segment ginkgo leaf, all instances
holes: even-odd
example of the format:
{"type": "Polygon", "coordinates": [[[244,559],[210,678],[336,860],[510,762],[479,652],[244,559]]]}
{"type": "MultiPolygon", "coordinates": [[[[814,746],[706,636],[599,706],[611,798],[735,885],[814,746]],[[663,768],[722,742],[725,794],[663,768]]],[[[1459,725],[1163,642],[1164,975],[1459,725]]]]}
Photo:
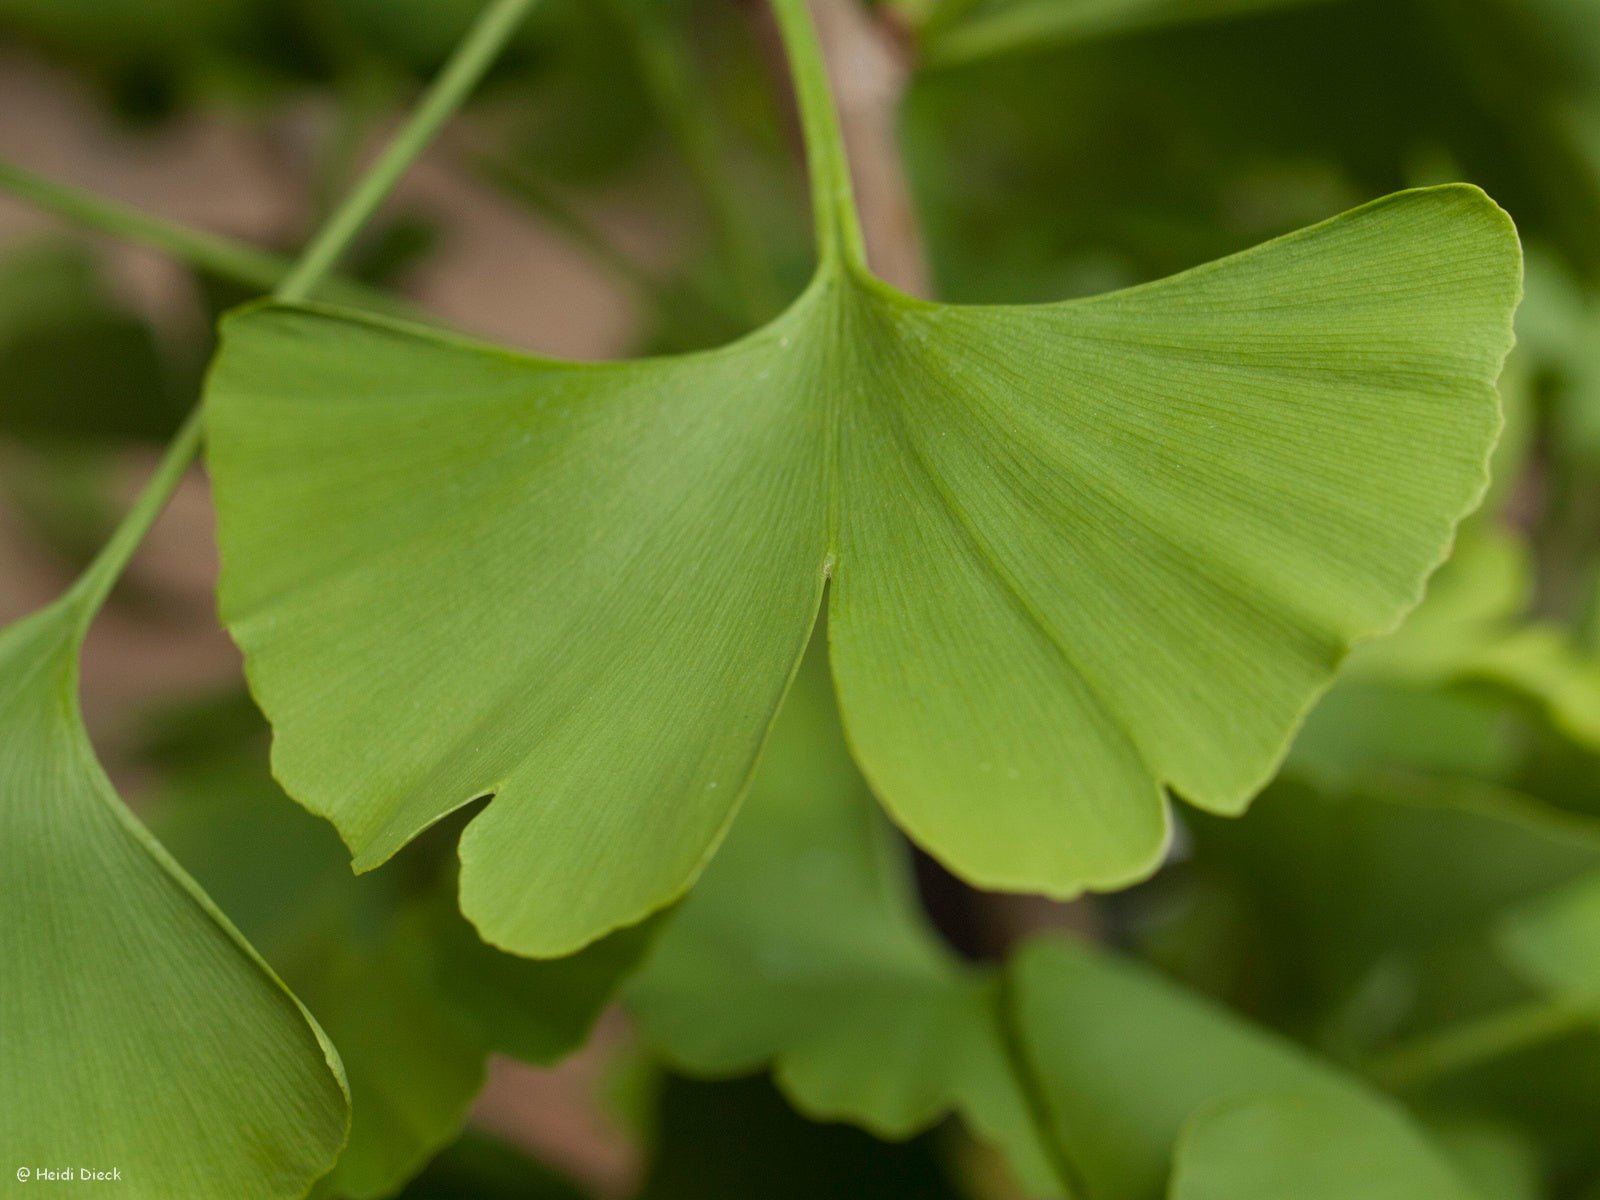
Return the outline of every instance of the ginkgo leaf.
{"type": "Polygon", "coordinates": [[[1510,780],[1524,752],[1521,739],[1530,714],[1578,747],[1600,748],[1600,659],[1563,625],[1529,617],[1533,593],[1532,554],[1519,538],[1475,522],[1476,528],[1462,534],[1450,560],[1430,579],[1425,599],[1392,635],[1359,647],[1347,660],[1336,686],[1318,703],[1297,735],[1284,769],[1289,776],[1347,790],[1399,770],[1456,778],[1510,780]]]}
{"type": "Polygon", "coordinates": [[[1176,1155],[1169,1200],[1413,1200],[1476,1200],[1460,1178],[1437,1152],[1421,1150],[1419,1135],[1410,1123],[1385,1106],[1311,1092],[1287,1092],[1227,1100],[1197,1113],[1187,1124],[1176,1155]]]}
{"type": "Polygon", "coordinates": [[[646,1039],[677,1068],[699,1075],[723,1076],[768,1067],[796,1106],[815,1117],[855,1122],[883,1136],[904,1137],[957,1110],[980,1136],[1003,1148],[1013,1169],[1034,1195],[1054,1194],[1048,1161],[1028,1115],[1025,1093],[1006,1048],[995,972],[961,963],[920,916],[908,862],[845,751],[821,653],[810,654],[779,718],[741,819],[703,878],[682,903],[625,995],[646,1039]]]}
{"type": "Polygon", "coordinates": [[[1600,873],[1594,873],[1506,914],[1497,931],[1499,944],[1513,964],[1536,985],[1583,1008],[1596,1026],[1600,1026],[1600,873]]]}
{"type": "Polygon", "coordinates": [[[462,837],[461,907],[492,942],[526,954],[557,955],[661,907],[687,888],[728,826],[831,576],[832,657],[850,739],[873,786],[900,825],[960,874],[985,886],[1066,894],[1123,885],[1151,871],[1166,841],[1165,786],[1208,809],[1237,813],[1273,772],[1293,729],[1353,642],[1388,630],[1412,604],[1482,489],[1499,418],[1493,383],[1510,344],[1521,257],[1509,219],[1477,190],[1460,185],[1402,194],[1169,280],[1084,301],[1024,307],[950,307],[913,300],[873,279],[842,229],[854,218],[803,4],[776,2],[798,68],[823,254],[812,284],[777,320],[723,349],[671,358],[583,366],[513,353],[390,320],[313,306],[262,304],[228,319],[206,399],[223,562],[221,606],[276,735],[274,769],[295,798],[333,820],[365,870],[461,804],[493,795],[462,837]]]}
{"type": "Polygon", "coordinates": [[[1122,885],[1151,869],[1165,840],[1163,784],[1216,811],[1238,812],[1272,772],[1291,731],[1353,641],[1387,629],[1411,603],[1480,490],[1498,419],[1493,389],[1519,287],[1516,241],[1502,213],[1471,188],[1406,193],[1179,278],[1093,300],[1024,308],[960,308],[916,303],[869,280],[828,269],[777,322],[719,352],[583,367],[522,356],[377,318],[278,304],[228,320],[207,403],[224,565],[222,608],[276,732],[275,768],[293,796],[335,821],[365,869],[454,808],[493,793],[462,839],[462,907],[490,940],[525,953],[558,954],[659,907],[687,887],[727,825],[832,572],[833,658],[852,742],[875,788],[902,826],[956,870],[983,885],[1063,893],[1122,885]]]}
{"type": "Polygon", "coordinates": [[[1393,635],[1360,647],[1350,658],[1342,683],[1376,679],[1418,687],[1465,683],[1488,686],[1537,708],[1555,728],[1574,741],[1600,748],[1600,659],[1578,647],[1570,631],[1555,623],[1527,619],[1533,591],[1532,558],[1524,544],[1505,532],[1479,530],[1462,538],[1452,557],[1430,581],[1426,598],[1393,635]]]}
{"type": "Polygon", "coordinates": [[[1404,961],[1447,939],[1475,936],[1507,910],[1600,867],[1600,822],[1566,813],[1504,789],[1477,783],[1406,784],[1396,780],[1388,787],[1332,795],[1284,782],[1273,786],[1244,821],[1196,820],[1191,827],[1202,869],[1223,876],[1250,910],[1273,948],[1266,957],[1277,970],[1304,972],[1317,996],[1340,997],[1379,962],[1404,961]]]}
{"type": "MultiPolygon", "coordinates": [[[[814,659],[803,670],[779,720],[741,819],[627,991],[645,1040],[677,1067],[701,1074],[729,1074],[770,1064],[781,1087],[800,1108],[814,1115],[851,1120],[883,1133],[906,1134],[953,1107],[984,1137],[1002,1146],[1032,1195],[1063,1191],[1051,1161],[1062,1161],[1074,1196],[1153,1196],[1184,1126],[1218,1102],[1292,1089],[1344,1114],[1345,1145],[1373,1143],[1383,1149],[1374,1166],[1414,1179],[1448,1178],[1450,1169],[1407,1119],[1351,1077],[1140,970],[1071,944],[1029,946],[999,971],[959,964],[914,912],[914,889],[841,748],[814,659]],[[1043,1135],[1027,1094],[1035,1085],[1045,1093],[1050,1121],[1043,1135]]],[[[1272,1169],[1294,1170],[1293,1146],[1272,1169]]]]}
{"type": "Polygon", "coordinates": [[[1400,1109],[1365,1085],[1276,1036],[1254,1027],[1151,973],[1078,944],[1040,941],[1026,948],[1013,960],[1015,1014],[1019,1040],[1031,1064],[1057,1140],[1089,1196],[1152,1197],[1158,1195],[1178,1144],[1173,1200],[1201,1200],[1225,1194],[1242,1200],[1369,1195],[1366,1191],[1249,1191],[1243,1185],[1293,1177],[1297,1169],[1331,1170],[1332,1164],[1304,1145],[1302,1119],[1312,1106],[1326,1119],[1323,1137],[1382,1159],[1380,1173],[1429,1185],[1411,1194],[1422,1200],[1463,1200],[1467,1195],[1442,1155],[1400,1109]],[[1232,1193],[1212,1190],[1222,1170],[1236,1183],[1232,1193]],[[1241,1156],[1240,1136],[1260,1138],[1248,1160],[1241,1156]]]}
{"type": "Polygon", "coordinates": [[[1542,1200],[1545,1194],[1539,1148],[1528,1132],[1508,1123],[1488,1118],[1435,1115],[1427,1124],[1431,1138],[1456,1166],[1457,1172],[1482,1200],[1542,1200]]]}
{"type": "Polygon", "coordinates": [[[216,907],[123,806],[95,758],[77,711],[78,648],[92,607],[79,591],[0,634],[0,926],[6,930],[8,968],[0,972],[0,1030],[4,1031],[4,1069],[0,1071],[0,1138],[12,1166],[90,1167],[121,1172],[118,1195],[157,1198],[177,1196],[298,1197],[331,1167],[344,1139],[348,1112],[343,1073],[334,1050],[307,1013],[216,907]]]}

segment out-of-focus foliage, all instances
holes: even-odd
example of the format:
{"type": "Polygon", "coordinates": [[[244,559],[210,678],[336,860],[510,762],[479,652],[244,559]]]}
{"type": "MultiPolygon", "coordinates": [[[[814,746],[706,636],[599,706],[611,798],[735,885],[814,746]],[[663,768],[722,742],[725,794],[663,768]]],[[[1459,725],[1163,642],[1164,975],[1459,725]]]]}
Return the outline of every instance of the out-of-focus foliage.
{"type": "Polygon", "coordinates": [[[647,1040],[684,1068],[716,1077],[770,1065],[780,1086],[803,1111],[902,1136],[947,1110],[958,1111],[978,1135],[1002,1146],[1029,1195],[1146,1196],[1166,1178],[1179,1128],[1188,1128],[1177,1162],[1177,1195],[1273,1195],[1266,1180],[1322,1172],[1328,1196],[1357,1195],[1375,1179],[1395,1179],[1396,1195],[1459,1200],[1467,1195],[1443,1156],[1410,1121],[1351,1078],[1143,973],[1116,966],[1082,949],[1040,942],[1000,969],[964,966],[913,913],[909,878],[846,754],[815,662],[792,696],[740,824],[700,885],[684,903],[628,993],[647,1040]],[[1319,1129],[1316,1148],[1284,1129],[1319,1129]],[[1213,1111],[1212,1105],[1248,1100],[1240,1111],[1213,1111]],[[1257,1154],[1239,1154],[1240,1138],[1258,1143],[1257,1154]]]}
{"type": "Polygon", "coordinates": [[[669,1077],[659,1092],[660,1114],[654,1132],[655,1154],[638,1200],[702,1200],[707,1197],[760,1197],[764,1200],[812,1200],[823,1196],[843,1200],[954,1200],[963,1195],[933,1137],[888,1146],[846,1126],[809,1122],[797,1116],[768,1084],[754,1079],[725,1084],[696,1083],[669,1077]]]}
{"type": "Polygon", "coordinates": [[[0,436],[39,442],[108,442],[123,438],[165,439],[177,426],[185,409],[176,388],[173,369],[149,326],[113,296],[90,254],[70,242],[21,246],[0,259],[0,436]]]}
{"type": "Polygon", "coordinates": [[[1003,0],[929,33],[931,59],[909,98],[903,129],[941,289],[953,298],[992,299],[1074,294],[1165,274],[1345,208],[1352,199],[1445,175],[1473,178],[1510,208],[1525,236],[1552,243],[1589,279],[1600,269],[1600,156],[1568,124],[1600,123],[1600,97],[1571,28],[1599,24],[1592,0],[1534,6],[1493,0],[1350,0],[1272,4],[1098,4],[1067,0],[1003,0]],[[1073,40],[1031,39],[962,65],[938,66],[938,46],[965,25],[1019,12],[1209,15],[1234,9],[1224,20],[1150,22],[1136,35],[1073,40]]]}
{"type": "Polygon", "coordinates": [[[479,1134],[467,1133],[437,1156],[400,1194],[401,1200],[594,1200],[591,1194],[556,1171],[506,1145],[479,1134]]]}
{"type": "Polygon", "coordinates": [[[535,1062],[554,1062],[584,1041],[595,1019],[653,934],[649,927],[635,928],[560,962],[531,962],[502,954],[483,944],[455,908],[453,878],[436,842],[422,847],[396,870],[365,879],[354,876],[334,833],[286,799],[266,771],[264,731],[248,706],[237,700],[207,712],[170,717],[180,736],[164,740],[156,763],[166,765],[172,783],[152,813],[155,832],[307,1004],[340,1051],[351,1089],[352,1122],[349,1140],[319,1195],[365,1197],[389,1194],[455,1134],[483,1080],[485,1059],[492,1049],[535,1062]]]}
{"type": "Polygon", "coordinates": [[[883,1136],[904,1137],[955,1111],[981,1136],[1005,1148],[1015,1171],[1040,1196],[1051,1188],[1051,1167],[1028,1114],[1026,1087],[1010,1061],[996,972],[963,964],[941,941],[918,911],[904,850],[872,805],[870,791],[846,752],[818,638],[785,704],[739,822],[703,879],[682,906],[629,990],[630,1005],[650,1043],[681,1068],[716,1077],[771,1066],[779,1084],[801,1109],[817,1118],[853,1121],[883,1136]]]}

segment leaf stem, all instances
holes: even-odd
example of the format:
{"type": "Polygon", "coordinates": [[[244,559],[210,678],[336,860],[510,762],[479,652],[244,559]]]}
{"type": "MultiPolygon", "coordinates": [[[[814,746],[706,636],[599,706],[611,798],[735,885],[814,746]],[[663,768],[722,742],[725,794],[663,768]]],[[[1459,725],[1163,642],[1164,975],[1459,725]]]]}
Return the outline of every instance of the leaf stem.
{"type": "MultiPolygon", "coordinates": [[[[108,198],[44,176],[14,164],[0,161],[0,190],[84,228],[151,248],[195,269],[264,292],[274,289],[292,268],[291,260],[244,242],[177,224],[108,198]]],[[[397,310],[404,305],[382,292],[348,280],[328,280],[326,295],[343,302],[381,310],[397,310]]]]}
{"type": "MultiPolygon", "coordinates": [[[[1290,0],[1210,0],[1206,4],[1184,0],[1147,6],[1081,5],[1038,3],[992,7],[972,12],[977,6],[967,0],[950,0],[935,10],[919,32],[920,66],[930,69],[962,65],[1012,53],[1070,45],[1171,24],[1199,24],[1215,20],[1253,15],[1285,6],[1290,0]]],[[[1306,4],[1326,3],[1330,0],[1294,0],[1306,4]]]]}
{"type": "Polygon", "coordinates": [[[1581,1006],[1540,999],[1448,1027],[1400,1044],[1366,1064],[1366,1073],[1386,1089],[1400,1091],[1414,1088],[1439,1078],[1596,1025],[1595,1012],[1581,1006]]]}
{"type": "Polygon", "coordinates": [[[843,265],[866,275],[867,271],[865,244],[854,199],[847,154],[818,36],[805,0],[770,0],[793,79],[806,153],[818,254],[824,265],[843,265]]]}
{"type": "Polygon", "coordinates": [[[0,161],[0,189],[42,209],[90,229],[153,248],[193,267],[263,291],[272,289],[290,268],[287,260],[243,243],[172,223],[118,202],[48,178],[11,163],[0,161]]]}
{"type": "Polygon", "coordinates": [[[278,299],[288,301],[304,300],[334,266],[402,177],[479,82],[535,0],[496,0],[480,15],[387,148],[321,228],[274,293],[278,299]]]}
{"type": "MultiPolygon", "coordinates": [[[[292,301],[308,297],[331,272],[341,255],[408,169],[481,78],[534,0],[495,0],[470,29],[407,122],[331,216],[273,292],[278,299],[292,301]]],[[[199,452],[203,431],[203,408],[195,408],[171,443],[157,468],[104,547],[68,595],[72,601],[81,602],[83,623],[92,618],[173,494],[184,473],[199,452]]]]}
{"type": "Polygon", "coordinates": [[[69,594],[71,601],[82,605],[81,612],[85,624],[100,608],[139,545],[144,539],[175,491],[182,477],[197,455],[202,441],[203,419],[202,409],[196,405],[167,447],[157,467],[109,539],[73,586],[69,594]]]}

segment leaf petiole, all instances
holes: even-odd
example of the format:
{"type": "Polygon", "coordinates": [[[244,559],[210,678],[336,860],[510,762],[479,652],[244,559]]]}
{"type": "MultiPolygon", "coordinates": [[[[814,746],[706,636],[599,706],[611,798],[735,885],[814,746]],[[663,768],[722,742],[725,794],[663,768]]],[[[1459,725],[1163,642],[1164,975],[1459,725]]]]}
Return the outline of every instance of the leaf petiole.
{"type": "Polygon", "coordinates": [[[287,272],[291,264],[284,258],[228,238],[179,225],[77,187],[53,180],[14,164],[0,160],[0,189],[41,209],[89,229],[156,249],[193,267],[247,286],[271,290],[287,272]]]}
{"type": "Polygon", "coordinates": [[[816,29],[804,0],[771,0],[793,81],[805,147],[818,254],[823,267],[843,266],[864,277],[868,276],[865,242],[855,202],[847,153],[816,29]]]}
{"type": "MultiPolygon", "coordinates": [[[[304,300],[329,276],[348,247],[406,172],[479,82],[535,0],[496,0],[474,23],[399,132],[323,226],[283,278],[273,264],[274,295],[281,300],[304,300]]],[[[202,409],[196,407],[171,442],[158,467],[99,555],[69,593],[83,604],[80,618],[86,626],[173,494],[187,467],[195,460],[203,439],[202,409]]],[[[147,231],[165,225],[147,218],[147,231]]]]}
{"type": "Polygon", "coordinates": [[[1595,1012],[1579,1005],[1548,1000],[1536,1000],[1454,1025],[1405,1042],[1367,1063],[1366,1073],[1376,1082],[1390,1091],[1409,1090],[1450,1074],[1596,1026],[1595,1012]]]}
{"type": "MultiPolygon", "coordinates": [[[[238,240],[175,223],[98,194],[47,177],[17,165],[0,160],[0,190],[85,229],[148,247],[194,269],[267,293],[286,277],[293,265],[290,259],[238,240]]],[[[384,293],[347,280],[328,280],[325,291],[328,298],[356,306],[384,310],[394,310],[400,303],[384,293]]]]}
{"type": "Polygon", "coordinates": [[[71,601],[79,603],[80,632],[84,631],[175,491],[184,474],[197,455],[203,438],[203,412],[196,405],[166,448],[157,467],[106,543],[70,590],[71,601]]]}
{"type": "Polygon", "coordinates": [[[536,0],[495,0],[476,20],[399,132],[311,241],[274,294],[281,301],[303,301],[327,275],[406,172],[482,78],[536,0]]]}

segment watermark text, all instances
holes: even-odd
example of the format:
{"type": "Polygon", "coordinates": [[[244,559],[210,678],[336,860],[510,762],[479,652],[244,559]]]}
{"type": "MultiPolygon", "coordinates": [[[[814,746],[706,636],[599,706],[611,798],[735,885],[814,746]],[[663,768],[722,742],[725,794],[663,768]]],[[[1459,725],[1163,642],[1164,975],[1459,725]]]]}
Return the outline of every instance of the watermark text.
{"type": "Polygon", "coordinates": [[[82,1166],[46,1166],[28,1167],[16,1167],[14,1174],[17,1181],[22,1182],[56,1183],[65,1182],[98,1182],[117,1183],[124,1180],[119,1168],[101,1168],[82,1166]]]}

